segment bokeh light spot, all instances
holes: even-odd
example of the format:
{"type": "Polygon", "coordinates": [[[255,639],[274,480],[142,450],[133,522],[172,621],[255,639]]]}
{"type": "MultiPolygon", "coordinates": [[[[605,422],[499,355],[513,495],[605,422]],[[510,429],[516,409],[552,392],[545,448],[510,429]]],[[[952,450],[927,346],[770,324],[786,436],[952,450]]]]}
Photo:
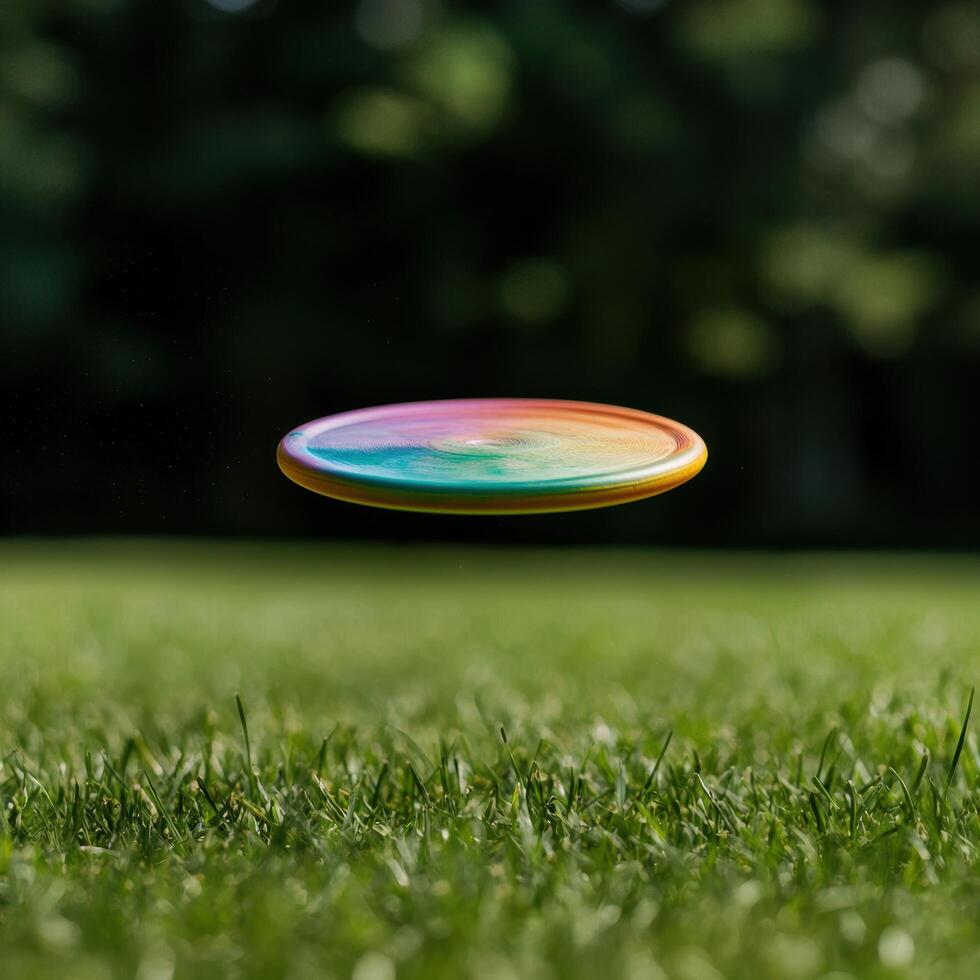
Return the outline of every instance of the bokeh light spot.
{"type": "Polygon", "coordinates": [[[878,947],[879,957],[885,966],[895,970],[907,968],[914,961],[915,947],[912,937],[902,929],[894,926],[890,926],[883,930],[879,939],[878,947]]]}
{"type": "Polygon", "coordinates": [[[411,157],[419,153],[424,147],[432,127],[431,113],[428,107],[416,99],[394,90],[378,88],[353,91],[343,100],[337,114],[336,127],[339,138],[353,148],[371,155],[411,157]]]}
{"type": "Polygon", "coordinates": [[[863,109],[876,118],[887,123],[897,123],[905,120],[917,110],[924,100],[925,88],[921,73],[914,65],[900,58],[885,58],[874,62],[864,69],[858,81],[858,99],[863,109]]]}
{"type": "Polygon", "coordinates": [[[819,22],[818,10],[807,0],[700,0],[681,7],[679,25],[682,40],[697,55],[710,61],[726,62],[762,54],[772,54],[795,50],[809,42],[816,33],[819,22]]]}
{"type": "Polygon", "coordinates": [[[494,127],[504,112],[510,93],[515,60],[511,48],[494,30],[478,26],[467,26],[441,32],[425,44],[410,69],[411,80],[418,90],[452,117],[456,122],[473,129],[486,131],[494,127]]]}
{"type": "Polygon", "coordinates": [[[918,251],[874,251],[859,238],[839,229],[815,226],[785,229],[773,236],[763,255],[762,272],[773,292],[773,300],[785,310],[800,310],[820,305],[834,311],[866,350],[875,356],[890,357],[903,353],[914,340],[919,320],[939,299],[945,275],[941,261],[933,255],[918,251]]]}
{"type": "Polygon", "coordinates": [[[500,285],[500,298],[505,311],[514,318],[531,323],[540,323],[554,318],[564,306],[568,291],[567,277],[564,268],[556,260],[549,258],[534,258],[517,263],[503,275],[500,285]]]}
{"type": "Polygon", "coordinates": [[[689,328],[688,343],[692,356],[704,371],[711,374],[736,378],[754,378],[766,373],[777,363],[779,352],[778,342],[768,325],[758,317],[747,311],[732,308],[706,311],[698,316],[689,328]]]}

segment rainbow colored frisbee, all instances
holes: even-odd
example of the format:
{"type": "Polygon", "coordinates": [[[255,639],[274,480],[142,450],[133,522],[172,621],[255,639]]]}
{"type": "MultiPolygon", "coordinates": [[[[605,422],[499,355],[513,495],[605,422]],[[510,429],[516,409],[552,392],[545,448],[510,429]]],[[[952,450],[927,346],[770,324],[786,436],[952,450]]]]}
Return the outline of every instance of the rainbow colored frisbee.
{"type": "Polygon", "coordinates": [[[659,416],[627,408],[581,402],[531,399],[470,399],[407,403],[351,411],[316,420],[290,432],[279,444],[277,455],[280,468],[291,480],[313,491],[342,500],[390,509],[465,514],[510,514],[566,511],[615,505],[662,493],[690,479],[703,468],[707,454],[703,440],[688,427],[659,416]]]}

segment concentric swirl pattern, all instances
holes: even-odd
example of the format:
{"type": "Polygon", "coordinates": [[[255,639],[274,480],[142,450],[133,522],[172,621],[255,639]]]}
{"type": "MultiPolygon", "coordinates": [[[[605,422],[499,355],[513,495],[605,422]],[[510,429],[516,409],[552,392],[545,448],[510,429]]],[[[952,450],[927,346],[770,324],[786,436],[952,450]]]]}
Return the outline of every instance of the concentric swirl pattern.
{"type": "Polygon", "coordinates": [[[317,420],[289,433],[280,444],[277,457],[284,473],[296,482],[319,493],[353,502],[397,509],[466,513],[527,513],[592,508],[630,501],[660,493],[689,479],[703,467],[707,455],[703,441],[692,430],[674,421],[632,409],[578,402],[519,399],[472,399],[410,403],[359,410],[317,420]]]}

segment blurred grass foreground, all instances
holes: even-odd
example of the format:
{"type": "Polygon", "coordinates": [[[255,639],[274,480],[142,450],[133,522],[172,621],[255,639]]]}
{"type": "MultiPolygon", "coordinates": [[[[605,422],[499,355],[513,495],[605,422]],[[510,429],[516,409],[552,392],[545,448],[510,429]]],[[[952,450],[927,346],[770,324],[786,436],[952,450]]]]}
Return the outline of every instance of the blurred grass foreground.
{"type": "Polygon", "coordinates": [[[231,977],[548,977],[719,978],[974,977],[980,969],[976,738],[964,720],[980,651],[980,563],[973,559],[723,556],[632,551],[499,552],[491,550],[159,544],[0,544],[0,951],[3,976],[112,978],[231,977]]]}

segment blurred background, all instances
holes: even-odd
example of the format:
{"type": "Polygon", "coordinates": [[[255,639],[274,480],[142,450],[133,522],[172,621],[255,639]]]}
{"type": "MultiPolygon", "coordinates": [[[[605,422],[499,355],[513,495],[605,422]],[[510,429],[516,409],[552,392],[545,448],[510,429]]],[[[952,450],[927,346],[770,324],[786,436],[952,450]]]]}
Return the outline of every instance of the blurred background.
{"type": "Polygon", "coordinates": [[[469,4],[432,0],[51,0],[5,0],[0,13],[0,531],[9,534],[119,533],[591,541],[738,546],[864,546],[970,548],[980,545],[978,426],[980,403],[980,4],[791,0],[520,0],[469,4]],[[705,472],[686,488],[642,504],[583,514],[514,519],[438,518],[366,510],[321,499],[287,482],[274,465],[275,443],[292,426],[331,412],[390,401],[488,395],[560,397],[626,404],[682,419],[703,434],[712,452],[705,472]]]}

